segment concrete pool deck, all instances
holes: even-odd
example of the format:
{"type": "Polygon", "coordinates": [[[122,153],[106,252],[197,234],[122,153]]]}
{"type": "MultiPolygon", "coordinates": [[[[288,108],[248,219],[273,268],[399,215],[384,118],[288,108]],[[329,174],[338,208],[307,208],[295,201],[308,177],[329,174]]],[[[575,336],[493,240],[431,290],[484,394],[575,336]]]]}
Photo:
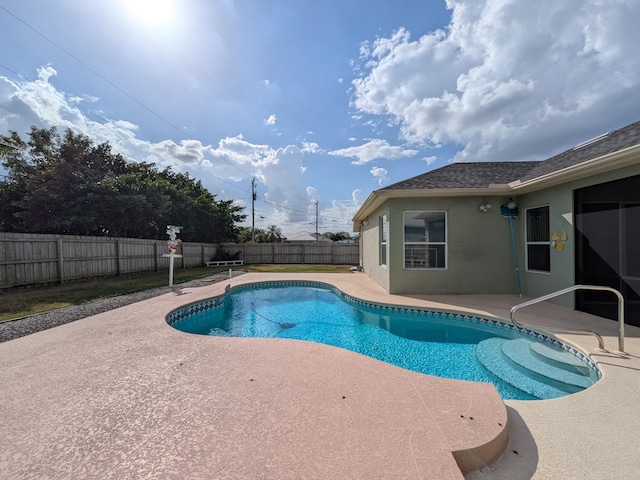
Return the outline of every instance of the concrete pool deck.
{"type": "Polygon", "coordinates": [[[625,355],[617,353],[617,323],[545,303],[523,309],[517,318],[529,324],[594,329],[604,336],[608,352],[599,352],[593,336],[557,335],[588,352],[604,373],[601,380],[586,391],[551,401],[502,401],[491,385],[442,379],[414,373],[344,350],[308,342],[274,339],[223,338],[188,335],[169,327],[163,318],[176,307],[221,294],[227,284],[290,279],[323,281],[364,300],[439,308],[505,318],[513,305],[526,300],[515,295],[463,296],[399,296],[386,294],[365,274],[247,274],[205,287],[177,289],[163,295],[45,331],[0,344],[0,479],[62,478],[141,479],[313,479],[547,479],[564,478],[603,479],[634,478],[640,468],[636,442],[640,424],[640,328],[626,326],[625,355]]]}

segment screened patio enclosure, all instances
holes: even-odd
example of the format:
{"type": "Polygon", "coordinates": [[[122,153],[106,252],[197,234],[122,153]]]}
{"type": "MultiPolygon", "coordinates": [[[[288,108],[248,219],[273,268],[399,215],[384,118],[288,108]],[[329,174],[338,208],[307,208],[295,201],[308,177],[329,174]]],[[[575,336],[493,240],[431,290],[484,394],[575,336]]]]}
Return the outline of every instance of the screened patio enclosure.
{"type": "MultiPolygon", "coordinates": [[[[576,190],[575,194],[576,260],[576,283],[608,286],[619,290],[625,298],[625,314],[627,323],[640,326],[640,175],[576,190]]],[[[611,319],[617,319],[617,298],[608,292],[596,292],[589,291],[576,293],[576,309],[611,319]]]]}

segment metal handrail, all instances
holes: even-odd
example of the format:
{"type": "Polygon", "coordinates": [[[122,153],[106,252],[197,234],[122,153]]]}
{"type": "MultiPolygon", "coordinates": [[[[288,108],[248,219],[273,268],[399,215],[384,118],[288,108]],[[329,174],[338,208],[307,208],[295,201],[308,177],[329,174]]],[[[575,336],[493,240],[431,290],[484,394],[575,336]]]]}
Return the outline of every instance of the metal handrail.
{"type": "MultiPolygon", "coordinates": [[[[526,326],[516,321],[514,317],[515,312],[521,308],[554,298],[564,294],[579,290],[590,290],[609,291],[615,293],[618,298],[618,350],[624,354],[624,298],[619,291],[611,287],[587,285],[575,285],[519,304],[511,308],[510,313],[510,319],[516,325],[522,327],[526,326]]],[[[557,328],[539,327],[530,327],[533,328],[539,328],[544,330],[583,334],[587,333],[593,335],[598,339],[599,348],[605,351],[603,338],[597,333],[593,331],[584,329],[580,330],[557,328]]]]}

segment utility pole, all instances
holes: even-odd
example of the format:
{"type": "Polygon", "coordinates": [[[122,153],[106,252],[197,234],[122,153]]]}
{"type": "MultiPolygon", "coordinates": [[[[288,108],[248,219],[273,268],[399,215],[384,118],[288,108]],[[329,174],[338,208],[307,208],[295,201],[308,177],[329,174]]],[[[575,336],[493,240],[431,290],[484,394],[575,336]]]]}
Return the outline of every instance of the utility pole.
{"type": "Polygon", "coordinates": [[[316,214],[316,218],[315,227],[316,233],[315,231],[316,237],[316,242],[320,241],[319,240],[318,235],[318,201],[317,200],[315,206],[316,214]]]}
{"type": "Polygon", "coordinates": [[[253,178],[252,181],[251,185],[252,189],[252,234],[251,239],[252,243],[255,243],[255,202],[256,198],[255,187],[255,178],[253,178]]]}

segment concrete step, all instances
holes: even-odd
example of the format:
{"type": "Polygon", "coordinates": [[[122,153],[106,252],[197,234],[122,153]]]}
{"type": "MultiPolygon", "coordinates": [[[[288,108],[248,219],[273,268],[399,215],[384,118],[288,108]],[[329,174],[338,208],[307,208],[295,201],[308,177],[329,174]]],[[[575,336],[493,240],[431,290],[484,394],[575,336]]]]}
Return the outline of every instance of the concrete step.
{"type": "MultiPolygon", "coordinates": [[[[540,399],[548,399],[561,397],[566,395],[570,392],[550,384],[549,380],[536,374],[524,367],[518,365],[508,358],[503,352],[503,345],[507,342],[514,341],[501,338],[491,338],[486,340],[481,341],[476,348],[476,356],[478,360],[489,372],[518,389],[540,399]]],[[[526,346],[526,350],[529,351],[529,346],[526,346]]]]}
{"type": "Polygon", "coordinates": [[[573,355],[566,351],[554,346],[539,342],[533,342],[530,347],[531,351],[540,359],[556,367],[561,368],[570,372],[578,373],[584,375],[589,376],[591,371],[588,366],[573,355]]]}
{"type": "MultiPolygon", "coordinates": [[[[541,345],[539,342],[531,341],[527,339],[517,339],[507,341],[502,344],[502,352],[517,368],[522,370],[525,374],[569,393],[574,393],[589,387],[594,383],[589,377],[577,372],[566,370],[567,363],[561,367],[544,360],[533,350],[536,345],[541,345]]],[[[565,355],[572,356],[567,351],[565,355]]],[[[562,360],[564,356],[556,357],[562,360]]]]}

